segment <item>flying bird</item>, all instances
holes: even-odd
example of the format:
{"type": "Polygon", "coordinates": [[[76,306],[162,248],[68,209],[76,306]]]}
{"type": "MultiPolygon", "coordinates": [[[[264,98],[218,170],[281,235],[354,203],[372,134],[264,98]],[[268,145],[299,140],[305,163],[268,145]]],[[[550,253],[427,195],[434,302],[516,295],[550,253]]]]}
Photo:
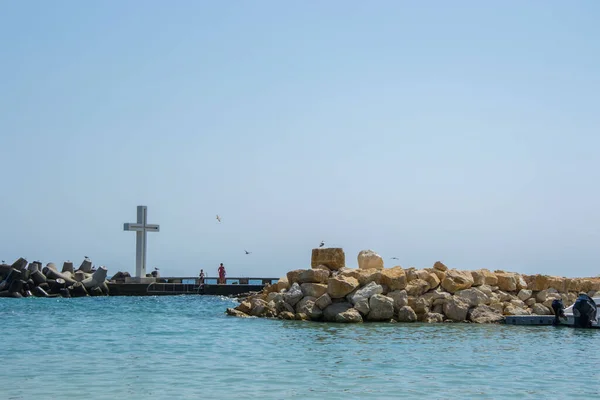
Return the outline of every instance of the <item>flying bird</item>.
{"type": "Polygon", "coordinates": [[[319,247],[323,247],[325,245],[324,241],[321,241],[320,245],[319,246],[319,247]]]}
{"type": "Polygon", "coordinates": [[[250,254],[252,253],[247,251],[247,250],[243,250],[245,251],[245,254],[250,254]]]}
{"type": "Polygon", "coordinates": [[[217,213],[216,218],[218,222],[221,222],[221,218],[217,213]]]}
{"type": "Polygon", "coordinates": [[[391,257],[391,259],[398,260],[398,257],[391,257]]]}

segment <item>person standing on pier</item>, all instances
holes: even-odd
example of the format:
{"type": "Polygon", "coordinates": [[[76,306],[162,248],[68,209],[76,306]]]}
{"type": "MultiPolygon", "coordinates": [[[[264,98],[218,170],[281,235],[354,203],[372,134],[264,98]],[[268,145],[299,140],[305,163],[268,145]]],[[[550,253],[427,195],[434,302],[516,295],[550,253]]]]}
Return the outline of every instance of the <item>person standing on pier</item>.
{"type": "Polygon", "coordinates": [[[204,284],[205,274],[203,270],[204,269],[201,269],[199,275],[199,284],[204,284]]]}
{"type": "Polygon", "coordinates": [[[218,269],[219,280],[219,284],[225,284],[225,280],[226,272],[223,263],[220,263],[220,265],[218,269]]]}

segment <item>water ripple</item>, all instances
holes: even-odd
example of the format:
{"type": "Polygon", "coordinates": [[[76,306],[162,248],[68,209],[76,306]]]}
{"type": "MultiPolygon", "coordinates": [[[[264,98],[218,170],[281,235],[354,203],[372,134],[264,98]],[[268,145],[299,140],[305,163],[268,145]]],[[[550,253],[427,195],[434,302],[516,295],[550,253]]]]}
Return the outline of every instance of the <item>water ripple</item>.
{"type": "Polygon", "coordinates": [[[290,398],[315,399],[381,398],[480,399],[596,398],[600,396],[600,331],[563,328],[453,324],[376,324],[344,325],[227,317],[222,311],[236,303],[231,299],[207,296],[172,296],[68,299],[0,299],[4,354],[0,379],[3,399],[49,398],[130,399],[200,398],[207,399],[251,398],[274,399],[290,398]]]}

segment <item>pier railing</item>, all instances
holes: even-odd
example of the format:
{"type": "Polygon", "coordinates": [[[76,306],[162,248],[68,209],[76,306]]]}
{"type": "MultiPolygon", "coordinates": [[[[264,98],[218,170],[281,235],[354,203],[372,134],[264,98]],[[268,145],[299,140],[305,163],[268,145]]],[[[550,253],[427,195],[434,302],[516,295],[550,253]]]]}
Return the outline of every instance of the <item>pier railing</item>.
{"type": "MultiPolygon", "coordinates": [[[[280,278],[247,277],[225,277],[225,284],[233,284],[246,285],[251,284],[256,285],[275,284],[280,278]]],[[[162,277],[156,277],[156,283],[193,284],[199,285],[201,279],[197,276],[187,277],[162,277]]],[[[219,278],[217,277],[204,277],[204,284],[218,284],[219,278]]]]}

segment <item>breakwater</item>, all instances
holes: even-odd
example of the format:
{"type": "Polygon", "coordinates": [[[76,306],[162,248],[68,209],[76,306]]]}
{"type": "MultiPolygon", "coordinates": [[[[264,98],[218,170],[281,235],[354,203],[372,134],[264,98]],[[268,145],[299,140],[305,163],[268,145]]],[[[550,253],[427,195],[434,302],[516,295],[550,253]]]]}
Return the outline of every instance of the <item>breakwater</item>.
{"type": "Polygon", "coordinates": [[[34,296],[39,297],[75,297],[96,296],[105,296],[109,294],[106,277],[108,270],[104,267],[94,268],[90,259],[85,259],[76,271],[71,261],[64,262],[60,272],[54,263],[48,263],[44,268],[40,262],[29,263],[24,258],[20,258],[11,265],[0,263],[0,297],[7,297],[18,298],[34,296]]]}
{"type": "Polygon", "coordinates": [[[502,323],[506,315],[553,315],[552,301],[558,299],[571,305],[582,291],[593,297],[600,289],[600,279],[590,278],[570,278],[542,275],[527,275],[499,270],[493,271],[482,269],[469,271],[450,268],[438,261],[430,268],[419,269],[396,266],[385,269],[383,259],[372,250],[363,250],[357,255],[358,268],[345,268],[345,252],[340,248],[319,248],[312,251],[311,268],[290,271],[275,284],[268,286],[260,292],[244,298],[237,307],[226,309],[227,314],[239,317],[257,317],[349,323],[369,321],[404,322],[451,322],[502,323]]]}

